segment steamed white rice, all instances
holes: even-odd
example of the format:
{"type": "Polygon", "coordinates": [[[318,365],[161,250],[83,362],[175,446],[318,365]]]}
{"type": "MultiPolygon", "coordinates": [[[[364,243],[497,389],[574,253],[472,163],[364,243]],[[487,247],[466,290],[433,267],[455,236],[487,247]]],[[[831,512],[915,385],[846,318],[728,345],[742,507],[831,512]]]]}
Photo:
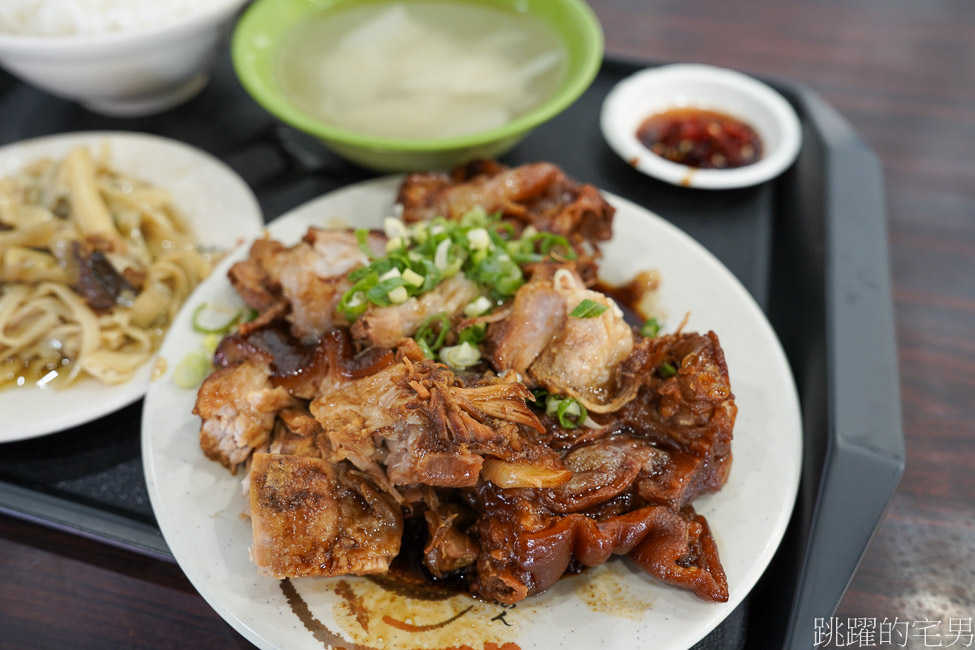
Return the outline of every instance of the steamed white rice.
{"type": "Polygon", "coordinates": [[[127,31],[157,24],[202,11],[214,4],[216,0],[0,0],[0,33],[40,36],[93,35],[127,31]]]}

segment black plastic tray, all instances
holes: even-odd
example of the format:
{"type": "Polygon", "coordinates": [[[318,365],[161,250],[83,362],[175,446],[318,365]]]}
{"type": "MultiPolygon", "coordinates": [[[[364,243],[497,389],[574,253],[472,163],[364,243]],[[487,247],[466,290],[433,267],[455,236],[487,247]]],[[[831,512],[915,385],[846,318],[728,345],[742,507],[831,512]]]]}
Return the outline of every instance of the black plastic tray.
{"type": "MultiPolygon", "coordinates": [[[[876,158],[849,125],[814,93],[784,80],[772,83],[794,104],[804,127],[804,145],[797,163],[779,179],[750,189],[708,192],[674,187],[652,180],[631,168],[608,149],[597,127],[601,101],[613,84],[645,64],[608,60],[591,88],[569,110],[537,130],[503,160],[509,164],[551,159],[577,178],[633,200],[673,222],[716,254],[739,278],[765,310],[784,345],[797,381],[804,415],[804,465],[798,502],[787,536],[769,571],[746,602],[703,643],[709,647],[812,647],[813,619],[832,615],[900,477],[904,461],[881,169],[876,158]]],[[[137,130],[173,137],[210,151],[239,171],[255,190],[268,221],[307,200],[372,174],[339,160],[310,139],[274,121],[242,91],[225,57],[205,91],[185,106],[158,116],[127,120],[100,117],[0,74],[0,144],[51,133],[81,130],[137,130]]],[[[143,478],[139,441],[140,403],[84,426],[41,438],[0,446],[0,511],[163,558],[172,559],[154,521],[143,478]]]]}

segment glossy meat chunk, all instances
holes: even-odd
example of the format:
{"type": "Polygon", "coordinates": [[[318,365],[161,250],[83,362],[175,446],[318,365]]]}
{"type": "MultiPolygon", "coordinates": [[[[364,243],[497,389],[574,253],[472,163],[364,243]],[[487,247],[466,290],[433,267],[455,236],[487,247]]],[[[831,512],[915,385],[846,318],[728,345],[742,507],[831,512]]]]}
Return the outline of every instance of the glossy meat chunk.
{"type": "Polygon", "coordinates": [[[259,453],[254,456],[251,468],[250,507],[254,539],[252,557],[262,575],[278,578],[311,576],[360,575],[385,572],[399,551],[403,525],[401,510],[390,496],[377,488],[363,474],[348,467],[314,457],[259,453]]]}
{"type": "MultiPolygon", "coordinates": [[[[344,292],[351,286],[345,276],[354,269],[368,263],[368,258],[351,231],[310,228],[302,241],[290,248],[269,240],[257,240],[252,246],[248,258],[234,265],[228,273],[231,283],[247,304],[260,312],[267,311],[282,303],[288,308],[287,320],[291,323],[292,333],[299,338],[319,336],[336,324],[344,324],[344,320],[335,313],[335,308],[344,292]]],[[[382,237],[374,234],[369,241],[378,253],[382,251],[382,237]]]]}
{"type": "Polygon", "coordinates": [[[372,305],[356,321],[352,327],[353,337],[370,345],[384,347],[394,347],[405,338],[413,335],[427,318],[442,313],[453,319],[462,313],[464,307],[477,298],[481,293],[476,284],[468,280],[461,274],[457,274],[443,282],[431,291],[419,297],[411,297],[399,305],[382,306],[372,305]]]}
{"type": "Polygon", "coordinates": [[[593,244],[610,239],[612,232],[612,219],[615,211],[593,186],[580,184],[570,178],[556,165],[549,163],[535,163],[509,168],[496,164],[472,163],[455,171],[453,176],[441,174],[412,174],[406,177],[397,200],[403,207],[403,217],[407,222],[427,220],[439,215],[449,219],[458,219],[474,207],[482,207],[487,213],[500,212],[508,219],[519,225],[532,225],[539,230],[565,236],[575,244],[586,242],[593,244]]]}
{"type": "Polygon", "coordinates": [[[134,296],[135,290],[126,278],[116,270],[103,253],[80,241],[73,241],[71,245],[72,257],[72,270],[77,272],[73,287],[76,293],[82,297],[91,309],[97,311],[108,310],[114,307],[121,294],[126,291],[134,296]]]}
{"type": "Polygon", "coordinates": [[[564,464],[572,473],[572,478],[564,485],[543,491],[540,495],[540,502],[555,513],[579,512],[606,502],[629,489],[640,475],[653,476],[661,472],[669,462],[669,456],[645,441],[621,435],[607,437],[592,443],[574,448],[562,458],[564,464]]]}
{"type": "Polygon", "coordinates": [[[548,281],[532,281],[522,286],[517,292],[513,301],[510,316],[489,327],[489,339],[492,365],[499,370],[514,370],[524,375],[560,329],[567,315],[565,301],[548,281]]]}
{"type": "Polygon", "coordinates": [[[620,397],[614,389],[617,369],[633,350],[634,340],[632,330],[623,318],[622,312],[612,299],[600,293],[586,289],[580,278],[566,269],[555,272],[552,282],[554,290],[562,297],[567,315],[554,335],[528,370],[533,380],[553,393],[576,397],[591,411],[599,413],[616,409],[635,394],[635,386],[620,397]],[[577,317],[570,314],[587,300],[606,309],[595,317],[577,317]]]}
{"type": "Polygon", "coordinates": [[[284,409],[278,413],[268,450],[271,454],[276,454],[328,458],[331,451],[328,441],[321,427],[311,414],[304,408],[294,407],[284,409]]]}
{"type": "Polygon", "coordinates": [[[727,580],[717,555],[716,547],[706,523],[689,508],[679,512],[665,506],[645,506],[600,520],[582,514],[554,515],[533,500],[527,490],[508,494],[483,486],[474,499],[482,514],[478,521],[480,552],[477,563],[477,573],[471,585],[473,592],[486,599],[511,604],[551,587],[565,572],[573,558],[588,567],[606,562],[613,555],[630,555],[649,574],[669,584],[690,590],[704,600],[722,602],[728,599],[727,580]]]}
{"type": "Polygon", "coordinates": [[[278,242],[265,239],[258,239],[252,244],[247,258],[234,264],[228,271],[228,280],[247,305],[258,312],[268,311],[278,304],[286,305],[286,301],[282,300],[280,287],[272,278],[264,266],[273,262],[273,256],[287,249],[278,242]]]}
{"type": "Polygon", "coordinates": [[[491,325],[488,334],[492,364],[498,371],[515,370],[527,376],[532,384],[543,387],[552,393],[577,398],[590,412],[601,413],[615,411],[634,397],[641,381],[639,377],[645,356],[641,350],[635,354],[634,335],[615,302],[606,295],[587,289],[578,274],[568,268],[557,268],[550,274],[541,272],[517,291],[509,316],[491,325]],[[596,316],[585,318],[571,315],[585,300],[605,310],[596,316]]]}
{"type": "Polygon", "coordinates": [[[437,578],[443,578],[452,573],[471,566],[476,562],[479,550],[477,543],[463,530],[470,525],[473,514],[462,506],[455,503],[449,503],[442,506],[438,505],[425,511],[424,516],[428,534],[428,541],[423,550],[423,562],[428,571],[437,578]]]}
{"type": "Polygon", "coordinates": [[[306,344],[294,338],[286,327],[280,323],[254,328],[225,337],[218,346],[214,356],[214,364],[219,367],[233,366],[245,359],[267,366],[272,384],[285,388],[294,397],[309,399],[317,394],[318,386],[328,368],[326,338],[316,344],[306,344]]]}
{"type": "Polygon", "coordinates": [[[635,399],[614,415],[614,426],[637,432],[662,448],[678,451],[695,466],[691,491],[694,496],[719,490],[727,480],[731,467],[731,444],[737,411],[723,352],[716,333],[705,334],[679,334],[652,339],[651,363],[655,370],[646,377],[646,382],[635,399]],[[659,370],[667,364],[677,372],[668,378],[659,370]]]}
{"type": "Polygon", "coordinates": [[[200,445],[207,457],[217,461],[233,471],[248,458],[254,449],[265,444],[272,429],[276,413],[282,409],[294,405],[295,401],[283,388],[275,387],[270,380],[270,372],[267,365],[246,361],[234,366],[216,369],[201,385],[193,412],[201,417],[200,445]]]}
{"type": "Polygon", "coordinates": [[[408,372],[401,362],[372,375],[341,383],[333,390],[318,397],[310,403],[310,411],[321,425],[333,448],[333,460],[348,460],[382,484],[391,487],[380,464],[385,458],[384,438],[408,435],[409,430],[422,426],[422,421],[407,407],[413,393],[402,385],[408,372]]]}

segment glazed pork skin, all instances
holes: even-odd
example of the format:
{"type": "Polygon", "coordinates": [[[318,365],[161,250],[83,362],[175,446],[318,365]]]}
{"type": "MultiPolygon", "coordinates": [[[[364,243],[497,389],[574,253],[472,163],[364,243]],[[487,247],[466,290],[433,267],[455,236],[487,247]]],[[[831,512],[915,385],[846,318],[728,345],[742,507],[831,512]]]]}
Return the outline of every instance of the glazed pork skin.
{"type": "Polygon", "coordinates": [[[316,576],[361,575],[387,572],[391,561],[399,552],[404,522],[400,508],[389,495],[377,489],[365,475],[348,466],[313,457],[255,453],[252,461],[250,479],[250,506],[254,541],[251,554],[260,574],[274,578],[316,576]]]}
{"type": "Polygon", "coordinates": [[[511,604],[549,588],[564,574],[573,559],[586,566],[597,566],[615,554],[628,555],[649,574],[669,584],[689,590],[705,601],[723,602],[728,600],[727,579],[706,521],[690,508],[676,511],[666,506],[645,506],[600,519],[579,513],[556,515],[539,503],[533,490],[499,490],[487,483],[467,493],[470,503],[479,514],[477,529],[480,550],[477,561],[477,571],[471,582],[471,591],[485,599],[511,604]]]}

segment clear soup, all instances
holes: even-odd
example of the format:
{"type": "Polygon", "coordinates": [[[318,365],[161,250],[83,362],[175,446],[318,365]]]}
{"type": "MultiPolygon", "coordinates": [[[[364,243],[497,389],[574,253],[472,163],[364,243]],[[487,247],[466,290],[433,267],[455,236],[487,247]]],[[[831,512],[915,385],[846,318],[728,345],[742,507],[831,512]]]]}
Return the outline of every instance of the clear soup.
{"type": "Polygon", "coordinates": [[[565,74],[567,53],[564,43],[550,27],[535,17],[477,3],[461,3],[444,0],[376,1],[336,7],[294,27],[277,54],[278,77],[287,99],[309,115],[337,127],[375,137],[418,139],[439,139],[461,136],[500,127],[541,104],[557,90],[565,74]]]}

